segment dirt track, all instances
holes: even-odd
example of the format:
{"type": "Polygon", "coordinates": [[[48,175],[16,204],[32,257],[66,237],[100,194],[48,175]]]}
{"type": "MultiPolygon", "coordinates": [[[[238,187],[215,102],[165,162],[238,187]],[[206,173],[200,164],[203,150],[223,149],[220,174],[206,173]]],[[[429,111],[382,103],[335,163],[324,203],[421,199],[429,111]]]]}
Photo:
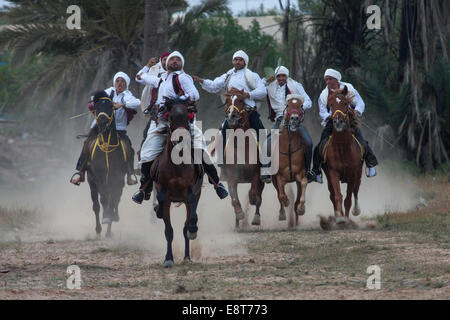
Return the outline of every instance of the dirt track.
{"type": "MultiPolygon", "coordinates": [[[[355,230],[324,232],[319,230],[316,217],[302,219],[302,225],[294,230],[287,230],[285,222],[277,222],[276,205],[271,216],[263,210],[263,227],[237,232],[232,228],[233,220],[229,214],[206,204],[201,208],[199,239],[193,242],[192,263],[182,263],[183,254],[181,237],[182,209],[176,209],[174,227],[176,237],[174,248],[176,266],[169,270],[162,267],[165,245],[162,222],[149,219],[148,207],[121,211],[121,221],[113,228],[114,240],[95,240],[93,216],[88,203],[80,210],[73,207],[73,203],[63,201],[51,210],[44,206],[29,220],[0,219],[4,226],[0,246],[0,299],[264,299],[450,299],[450,219],[448,197],[449,185],[444,176],[438,181],[424,179],[419,182],[427,191],[427,207],[410,211],[406,214],[396,213],[371,219],[377,224],[376,230],[355,230]],[[82,285],[80,290],[66,289],[67,267],[74,264],[81,268],[82,285]],[[366,268],[371,265],[381,266],[381,290],[368,290],[366,268]]],[[[87,190],[77,189],[72,197],[84,199],[87,190]]],[[[203,197],[213,200],[214,194],[206,187],[203,197]]],[[[132,190],[126,190],[124,197],[128,197],[132,190]]]]}

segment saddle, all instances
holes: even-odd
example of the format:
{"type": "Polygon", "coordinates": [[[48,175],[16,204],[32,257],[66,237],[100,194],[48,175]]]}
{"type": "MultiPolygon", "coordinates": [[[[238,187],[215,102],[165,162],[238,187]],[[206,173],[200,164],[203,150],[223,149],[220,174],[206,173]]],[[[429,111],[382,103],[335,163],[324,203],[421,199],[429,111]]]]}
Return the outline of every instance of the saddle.
{"type": "MultiPolygon", "coordinates": [[[[319,145],[319,153],[321,156],[321,162],[322,164],[326,164],[326,156],[327,150],[332,138],[331,134],[330,136],[322,141],[319,145]]],[[[355,136],[356,135],[352,134],[353,139],[356,141],[360,149],[361,153],[361,160],[365,159],[366,151],[364,147],[358,140],[355,136]]]]}
{"type": "MultiPolygon", "coordinates": [[[[159,166],[161,155],[158,155],[155,159],[150,170],[150,180],[155,182],[158,180],[159,166]]],[[[196,186],[200,179],[204,174],[204,169],[202,164],[194,164],[194,165],[197,175],[196,186]]]]}

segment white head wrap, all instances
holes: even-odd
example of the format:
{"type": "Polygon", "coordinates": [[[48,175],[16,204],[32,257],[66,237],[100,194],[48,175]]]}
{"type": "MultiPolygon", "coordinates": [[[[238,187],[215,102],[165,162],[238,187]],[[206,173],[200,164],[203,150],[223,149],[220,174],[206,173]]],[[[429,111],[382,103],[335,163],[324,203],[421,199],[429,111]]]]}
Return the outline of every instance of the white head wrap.
{"type": "Polygon", "coordinates": [[[334,78],[338,80],[339,81],[341,81],[342,77],[340,73],[336,70],[332,69],[327,69],[325,72],[324,77],[329,76],[334,78]]]}
{"type": "Polygon", "coordinates": [[[182,63],[182,70],[184,67],[184,58],[182,54],[178,51],[175,51],[171,53],[168,57],[166,61],[166,68],[168,68],[168,65],[169,61],[171,58],[176,56],[180,58],[182,63]]]}
{"type": "Polygon", "coordinates": [[[233,57],[233,61],[236,57],[242,58],[245,61],[246,65],[247,66],[248,66],[249,58],[247,54],[242,50],[238,50],[238,51],[234,53],[233,57]]]}
{"type": "Polygon", "coordinates": [[[283,74],[287,76],[288,78],[289,76],[289,71],[286,67],[282,66],[280,66],[275,69],[275,76],[277,76],[281,74],[283,74]]]}
{"type": "Polygon", "coordinates": [[[126,73],[122,72],[118,72],[114,77],[113,81],[113,85],[115,88],[115,83],[118,77],[119,78],[123,78],[126,82],[127,86],[127,90],[130,83],[130,79],[128,75],[126,73]]]}

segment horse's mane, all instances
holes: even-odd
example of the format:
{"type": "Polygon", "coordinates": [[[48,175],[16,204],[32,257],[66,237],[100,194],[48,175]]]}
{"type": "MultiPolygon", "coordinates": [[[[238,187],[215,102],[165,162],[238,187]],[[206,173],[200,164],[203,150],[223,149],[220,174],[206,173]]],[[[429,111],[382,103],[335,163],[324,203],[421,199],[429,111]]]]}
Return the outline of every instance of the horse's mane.
{"type": "Polygon", "coordinates": [[[172,106],[181,104],[182,105],[187,105],[189,102],[189,100],[185,99],[178,98],[172,99],[167,98],[165,101],[165,106],[168,107],[172,107],[172,106]]]}
{"type": "Polygon", "coordinates": [[[100,99],[100,98],[109,97],[104,90],[99,90],[101,91],[96,91],[93,95],[93,101],[95,105],[100,99]]]}

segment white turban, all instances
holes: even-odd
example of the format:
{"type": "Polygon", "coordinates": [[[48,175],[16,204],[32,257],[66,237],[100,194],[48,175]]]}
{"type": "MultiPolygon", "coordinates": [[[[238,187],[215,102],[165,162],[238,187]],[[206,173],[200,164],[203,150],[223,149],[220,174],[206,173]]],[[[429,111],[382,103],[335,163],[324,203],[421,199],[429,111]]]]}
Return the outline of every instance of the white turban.
{"type": "Polygon", "coordinates": [[[119,78],[123,78],[126,82],[127,86],[127,90],[130,83],[130,79],[128,75],[126,73],[122,72],[118,72],[114,77],[113,81],[113,85],[115,88],[115,83],[118,77],[119,78]]]}
{"type": "Polygon", "coordinates": [[[248,56],[244,51],[240,50],[236,52],[235,52],[233,56],[233,60],[238,57],[243,59],[245,62],[246,66],[248,66],[249,58],[248,56]]]}
{"type": "Polygon", "coordinates": [[[169,61],[171,58],[176,56],[180,58],[182,63],[182,70],[184,67],[184,58],[182,54],[178,51],[175,51],[171,53],[168,57],[166,61],[166,68],[168,67],[169,61]]]}
{"type": "Polygon", "coordinates": [[[336,70],[332,69],[327,69],[325,72],[324,77],[329,76],[334,78],[338,80],[339,81],[341,81],[342,77],[340,73],[336,70]]]}
{"type": "Polygon", "coordinates": [[[282,66],[280,66],[275,69],[275,76],[277,76],[281,74],[283,74],[289,77],[289,71],[286,67],[282,66]]]}

